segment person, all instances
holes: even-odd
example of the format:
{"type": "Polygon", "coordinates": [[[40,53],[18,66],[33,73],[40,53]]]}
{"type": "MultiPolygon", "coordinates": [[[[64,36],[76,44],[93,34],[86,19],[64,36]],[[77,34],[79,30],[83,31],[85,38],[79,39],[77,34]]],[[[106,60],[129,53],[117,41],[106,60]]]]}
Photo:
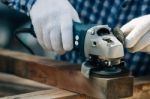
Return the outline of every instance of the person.
{"type": "Polygon", "coordinates": [[[120,26],[122,30],[126,36],[125,41],[126,45],[125,54],[125,59],[126,65],[136,76],[150,74],[150,54],[149,56],[150,50],[150,0],[68,0],[13,0],[9,0],[6,4],[16,9],[25,13],[31,17],[31,20],[34,27],[34,30],[37,36],[38,41],[43,48],[52,51],[54,51],[60,54],[65,54],[63,55],[59,55],[55,58],[61,60],[65,60],[69,61],[73,63],[81,63],[84,59],[79,58],[79,53],[75,51],[71,51],[73,47],[73,35],[72,31],[73,21],[78,22],[89,23],[102,24],[106,24],[113,28],[116,26],[120,26]]]}

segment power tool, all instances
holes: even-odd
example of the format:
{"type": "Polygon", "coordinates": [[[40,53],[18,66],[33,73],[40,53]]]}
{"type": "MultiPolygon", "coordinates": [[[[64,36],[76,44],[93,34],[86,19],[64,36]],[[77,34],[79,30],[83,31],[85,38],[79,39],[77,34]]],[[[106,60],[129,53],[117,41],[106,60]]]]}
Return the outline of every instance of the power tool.
{"type": "Polygon", "coordinates": [[[129,74],[129,72],[124,66],[124,59],[123,61],[124,55],[124,36],[122,31],[117,27],[113,29],[106,25],[88,24],[74,23],[73,31],[74,35],[74,49],[79,51],[81,55],[81,56],[86,58],[86,62],[82,63],[81,71],[84,76],[88,78],[91,76],[106,77],[115,77],[129,74]]]}
{"type": "MultiPolygon", "coordinates": [[[[124,41],[124,36],[122,32],[119,28],[115,28],[113,29],[111,28],[107,25],[87,24],[86,24],[74,22],[73,27],[73,36],[74,48],[73,50],[80,52],[81,57],[85,57],[86,59],[86,61],[82,63],[81,70],[82,74],[86,77],[89,78],[90,76],[103,77],[115,77],[123,75],[129,74],[129,72],[124,66],[124,59],[123,61],[124,53],[124,47],[123,49],[124,41]]],[[[34,34],[33,28],[29,29],[24,29],[26,28],[22,29],[18,29],[15,33],[18,40],[32,53],[33,53],[31,49],[28,47],[26,45],[23,41],[19,38],[18,33],[29,33],[36,37],[35,32],[34,34]]]]}

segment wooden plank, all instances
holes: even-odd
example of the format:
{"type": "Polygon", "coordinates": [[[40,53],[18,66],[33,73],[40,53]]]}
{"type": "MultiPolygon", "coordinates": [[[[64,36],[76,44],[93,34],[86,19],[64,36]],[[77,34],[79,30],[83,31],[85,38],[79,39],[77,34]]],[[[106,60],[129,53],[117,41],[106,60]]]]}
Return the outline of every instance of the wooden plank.
{"type": "Polygon", "coordinates": [[[65,90],[50,86],[33,81],[26,79],[22,78],[12,75],[1,73],[0,74],[0,95],[3,94],[4,94],[4,96],[0,96],[1,98],[0,99],[85,99],[85,96],[82,95],[82,96],[76,93],[70,92],[65,90]]]}
{"type": "Polygon", "coordinates": [[[23,78],[17,76],[4,73],[1,73],[0,71],[0,82],[3,83],[16,84],[17,85],[26,86],[39,89],[41,90],[44,89],[42,90],[46,89],[50,89],[52,87],[49,86],[35,81],[23,78]]]}
{"type": "Polygon", "coordinates": [[[37,82],[22,78],[12,75],[1,73],[0,74],[0,97],[8,96],[13,95],[21,94],[26,93],[37,91],[51,89],[51,87],[47,85],[42,84],[37,82]]]}
{"type": "Polygon", "coordinates": [[[86,99],[84,97],[74,93],[67,91],[56,88],[53,88],[53,89],[41,91],[39,91],[23,94],[13,96],[9,96],[1,98],[0,99],[86,99]]]}
{"type": "Polygon", "coordinates": [[[80,71],[80,65],[65,63],[67,62],[60,62],[41,57],[34,56],[17,52],[15,52],[4,50],[0,50],[0,70],[2,71],[6,71],[12,73],[14,73],[16,75],[30,79],[41,82],[46,84],[51,85],[64,89],[78,93],[83,94],[97,98],[108,99],[115,99],[120,97],[124,97],[131,96],[132,94],[132,90],[133,84],[132,86],[133,81],[132,78],[128,77],[108,78],[107,79],[103,78],[92,78],[88,79],[83,76],[80,71]]]}
{"type": "MultiPolygon", "coordinates": [[[[15,84],[19,86],[20,86],[20,85],[25,87],[26,86],[30,87],[32,90],[32,86],[33,88],[38,87],[38,89],[40,89],[44,91],[29,92],[31,93],[22,94],[11,96],[9,96],[1,98],[0,99],[32,99],[30,98],[35,99],[92,99],[92,98],[77,94],[78,93],[75,93],[64,90],[49,86],[26,79],[22,78],[12,75],[11,75],[0,73],[0,82],[3,82],[11,84],[13,86],[15,84]],[[46,89],[48,88],[48,90],[44,90],[42,89],[45,88],[43,89],[47,88],[46,89]]],[[[137,78],[135,79],[134,88],[134,94],[133,96],[128,98],[123,98],[126,99],[149,99],[150,93],[150,77],[145,77],[141,78],[137,78]]],[[[16,86],[13,87],[16,88],[16,86]]]]}
{"type": "MultiPolygon", "coordinates": [[[[1,99],[31,99],[31,98],[36,99],[92,99],[94,98],[87,97],[83,95],[81,95],[67,91],[50,86],[45,85],[43,84],[37,83],[37,82],[22,78],[12,75],[4,74],[0,73],[0,82],[5,82],[10,84],[14,84],[12,86],[15,84],[19,85],[18,86],[22,85],[20,86],[27,86],[31,88],[31,90],[33,86],[33,88],[37,87],[42,90],[44,87],[44,89],[46,88],[50,88],[47,90],[39,91],[23,94],[16,95],[12,96],[8,96],[3,98],[0,98],[1,99]]],[[[137,78],[135,79],[134,88],[134,94],[133,96],[128,98],[123,98],[126,99],[149,99],[150,93],[150,77],[145,77],[141,78],[137,78]]],[[[16,88],[16,86],[13,87],[16,88]]]]}

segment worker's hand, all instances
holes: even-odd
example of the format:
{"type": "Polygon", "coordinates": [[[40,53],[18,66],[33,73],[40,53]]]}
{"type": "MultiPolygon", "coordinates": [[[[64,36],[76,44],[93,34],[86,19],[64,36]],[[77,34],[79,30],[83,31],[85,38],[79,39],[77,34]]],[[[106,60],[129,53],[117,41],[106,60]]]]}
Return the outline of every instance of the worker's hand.
{"type": "Polygon", "coordinates": [[[37,0],[33,6],[30,12],[30,14],[33,26],[34,26],[34,30],[36,34],[38,41],[42,47],[49,50],[54,51],[61,54],[67,51],[70,51],[73,47],[73,30],[72,32],[73,21],[79,22],[80,21],[77,13],[75,10],[68,1],[69,0],[37,0]]]}
{"type": "Polygon", "coordinates": [[[126,47],[130,50],[128,51],[134,52],[138,52],[138,51],[142,52],[146,52],[150,53],[150,15],[146,15],[138,18],[136,18],[132,20],[128,23],[124,25],[121,29],[125,34],[126,36],[125,42],[126,40],[126,47]]]}

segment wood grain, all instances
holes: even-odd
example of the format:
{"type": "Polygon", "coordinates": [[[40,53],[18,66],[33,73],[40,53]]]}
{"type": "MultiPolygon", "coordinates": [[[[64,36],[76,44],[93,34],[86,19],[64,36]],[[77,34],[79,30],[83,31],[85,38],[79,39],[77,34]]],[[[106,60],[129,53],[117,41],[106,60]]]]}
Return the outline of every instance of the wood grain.
{"type": "Polygon", "coordinates": [[[27,54],[16,52],[5,50],[0,50],[0,70],[5,72],[12,73],[21,77],[27,78],[30,79],[46,84],[58,87],[67,90],[93,97],[105,99],[105,98],[110,99],[115,99],[120,97],[124,97],[131,96],[132,94],[133,81],[132,78],[127,77],[109,78],[108,79],[102,78],[97,78],[91,77],[93,78],[88,79],[83,76],[80,71],[80,65],[74,64],[70,64],[66,62],[57,61],[41,57],[29,55],[27,54]]]}
{"type": "MultiPolygon", "coordinates": [[[[62,90],[57,88],[55,89],[54,87],[53,89],[40,91],[32,92],[24,94],[17,95],[11,96],[9,96],[1,98],[0,99],[80,99],[80,97],[79,95],[68,91],[62,90]]],[[[81,97],[83,99],[82,96],[81,97]]]]}
{"type": "MultiPolygon", "coordinates": [[[[0,94],[0,95],[5,93],[5,97],[1,98],[0,99],[93,99],[92,97],[88,97],[84,95],[82,95],[75,93],[60,89],[59,89],[55,87],[45,85],[37,82],[22,78],[12,75],[0,73],[0,81],[0,85],[2,84],[1,82],[4,82],[3,85],[4,83],[3,87],[7,85],[9,88],[9,93],[5,91],[6,89],[2,91],[0,86],[0,94]],[[19,93],[13,91],[15,89],[19,89],[21,88],[25,93],[23,94],[21,90],[19,93]],[[26,90],[28,86],[28,92],[25,91],[25,88],[26,90]],[[30,91],[32,90],[33,92],[30,91]],[[18,95],[15,95],[16,94],[18,95]]],[[[135,77],[134,90],[134,95],[132,97],[126,98],[120,98],[123,99],[149,99],[150,95],[150,77],[146,76],[148,77],[136,78],[135,77]]],[[[101,99],[103,99],[102,97],[101,99]]]]}
{"type": "Polygon", "coordinates": [[[50,86],[42,84],[37,82],[22,78],[12,75],[1,73],[0,74],[0,97],[1,97],[0,99],[85,99],[86,96],[71,92],[65,90],[50,86]]]}

